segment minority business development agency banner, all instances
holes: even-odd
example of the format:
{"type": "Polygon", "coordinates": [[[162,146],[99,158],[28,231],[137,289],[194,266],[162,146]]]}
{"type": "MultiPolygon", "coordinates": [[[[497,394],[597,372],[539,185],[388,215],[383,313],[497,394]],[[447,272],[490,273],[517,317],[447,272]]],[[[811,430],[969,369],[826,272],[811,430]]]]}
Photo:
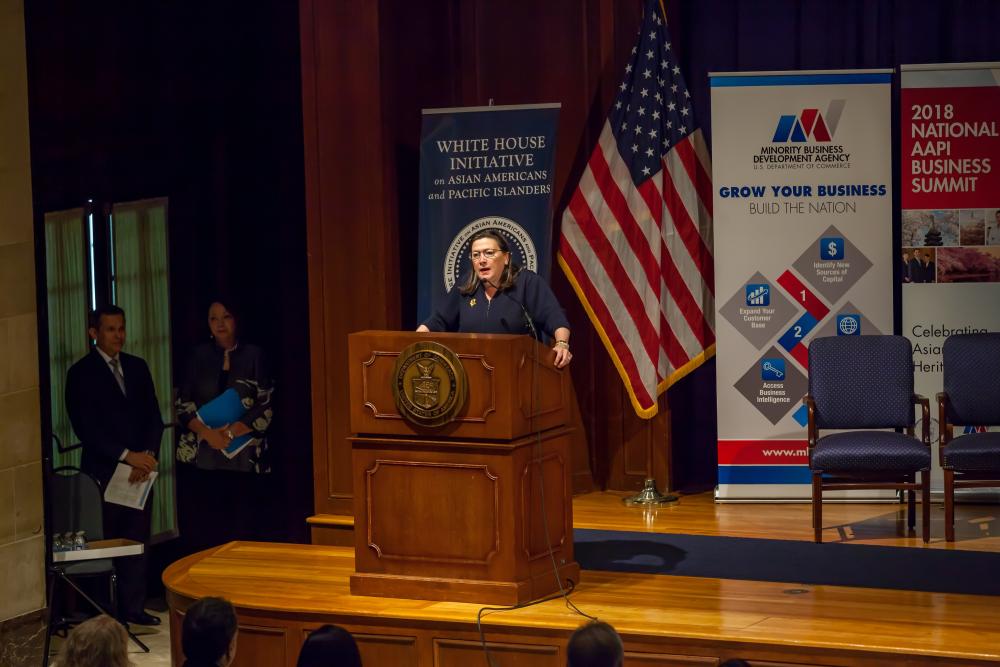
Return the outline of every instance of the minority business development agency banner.
{"type": "Polygon", "coordinates": [[[503,235],[510,246],[513,261],[549,279],[552,244],[552,200],[557,126],[560,104],[476,107],[423,110],[420,167],[418,322],[427,318],[453,285],[468,273],[471,237],[485,229],[495,229],[503,235]]]}
{"type": "MultiPolygon", "coordinates": [[[[915,391],[931,399],[943,389],[941,346],[950,334],[1000,331],[1000,63],[933,64],[901,66],[901,184],[902,230],[901,237],[903,334],[909,337],[914,347],[915,391]]],[[[943,490],[943,478],[935,455],[932,483],[933,490],[943,490]]],[[[932,407],[932,442],[938,438],[936,408],[932,407]]]]}
{"type": "MultiPolygon", "coordinates": [[[[801,400],[807,392],[809,342],[819,336],[892,333],[892,234],[890,70],[828,72],[711,73],[716,289],[718,443],[718,484],[716,496],[718,500],[809,499],[811,491],[806,438],[807,412],[801,400]]],[[[881,497],[877,491],[864,491],[865,497],[881,497]]]]}

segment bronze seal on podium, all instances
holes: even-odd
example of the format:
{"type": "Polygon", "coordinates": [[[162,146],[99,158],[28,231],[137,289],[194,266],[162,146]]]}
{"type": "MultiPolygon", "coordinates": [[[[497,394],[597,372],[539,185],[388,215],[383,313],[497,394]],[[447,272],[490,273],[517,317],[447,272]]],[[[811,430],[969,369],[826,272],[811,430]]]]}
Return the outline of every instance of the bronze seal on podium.
{"type": "Polygon", "coordinates": [[[450,422],[466,403],[468,392],[467,376],[458,356],[444,345],[431,341],[412,343],[401,351],[394,367],[393,395],[399,413],[410,422],[423,427],[438,427],[450,422]]]}

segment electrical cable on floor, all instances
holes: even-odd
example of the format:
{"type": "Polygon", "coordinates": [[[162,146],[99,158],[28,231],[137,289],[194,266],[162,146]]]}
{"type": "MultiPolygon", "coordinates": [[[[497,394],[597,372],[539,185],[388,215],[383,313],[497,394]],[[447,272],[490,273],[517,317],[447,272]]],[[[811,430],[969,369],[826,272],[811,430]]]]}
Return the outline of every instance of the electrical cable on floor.
{"type": "MultiPolygon", "coordinates": [[[[542,452],[543,454],[541,431],[535,427],[535,451],[533,463],[537,466],[541,501],[541,514],[548,552],[559,593],[535,600],[506,607],[483,607],[478,610],[476,623],[488,667],[497,667],[487,644],[482,626],[482,617],[485,612],[501,612],[515,610],[558,599],[563,598],[567,609],[592,621],[600,619],[581,610],[570,600],[569,596],[575,588],[575,582],[567,578],[565,587],[561,579],[556,561],[547,519],[547,512],[544,485],[544,473],[542,467],[542,452]]],[[[539,408],[538,383],[540,372],[539,354],[534,354],[532,385],[532,410],[530,418],[534,427],[539,408]]],[[[539,342],[538,335],[527,309],[519,302],[534,341],[539,342]]]]}

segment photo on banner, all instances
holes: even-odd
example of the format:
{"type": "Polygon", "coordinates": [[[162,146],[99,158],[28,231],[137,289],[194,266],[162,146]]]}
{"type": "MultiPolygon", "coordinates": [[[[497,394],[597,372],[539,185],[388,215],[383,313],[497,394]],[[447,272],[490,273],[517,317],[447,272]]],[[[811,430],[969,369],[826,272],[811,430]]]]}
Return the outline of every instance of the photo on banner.
{"type": "Polygon", "coordinates": [[[423,321],[443,300],[449,289],[469,270],[468,258],[472,236],[488,228],[503,234],[511,250],[513,261],[547,279],[551,268],[552,242],[552,198],[559,103],[530,105],[423,109],[420,160],[419,254],[417,296],[419,321],[423,321]]]}
{"type": "MultiPolygon", "coordinates": [[[[802,402],[808,386],[808,346],[815,337],[892,332],[892,279],[893,271],[890,70],[730,73],[711,74],[716,292],[718,440],[718,500],[810,499],[811,489],[806,435],[807,411],[802,402]]],[[[864,491],[864,498],[880,497],[887,492],[864,491]]]]}
{"type": "MultiPolygon", "coordinates": [[[[933,398],[943,387],[941,348],[951,334],[1000,331],[1000,152],[1000,63],[962,63],[901,66],[901,262],[903,334],[909,337],[914,347],[915,392],[933,398]]],[[[943,480],[937,457],[933,457],[932,491],[942,491],[943,480]]],[[[938,436],[936,408],[932,408],[931,438],[935,442],[938,436]]]]}

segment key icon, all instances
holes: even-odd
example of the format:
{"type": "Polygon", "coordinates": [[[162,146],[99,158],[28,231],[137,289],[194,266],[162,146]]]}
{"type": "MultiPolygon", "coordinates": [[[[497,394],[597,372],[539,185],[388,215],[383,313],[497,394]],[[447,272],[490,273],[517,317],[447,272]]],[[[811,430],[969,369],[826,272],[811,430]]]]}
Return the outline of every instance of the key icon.
{"type": "Polygon", "coordinates": [[[785,363],[784,359],[763,359],[761,365],[761,377],[762,381],[780,381],[784,378],[785,372],[785,363]]]}

